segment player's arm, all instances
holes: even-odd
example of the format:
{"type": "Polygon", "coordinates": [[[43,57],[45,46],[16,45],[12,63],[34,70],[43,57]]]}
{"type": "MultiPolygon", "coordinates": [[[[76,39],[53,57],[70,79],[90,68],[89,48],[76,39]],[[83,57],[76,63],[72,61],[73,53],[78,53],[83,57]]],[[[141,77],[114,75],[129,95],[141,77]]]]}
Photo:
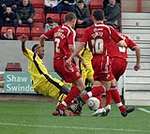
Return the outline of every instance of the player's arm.
{"type": "Polygon", "coordinates": [[[114,41],[115,41],[118,46],[123,47],[127,47],[127,45],[124,39],[121,35],[122,34],[118,34],[120,33],[118,32],[112,27],[110,27],[111,36],[114,41]]]}
{"type": "Polygon", "coordinates": [[[20,37],[21,44],[21,48],[23,53],[26,58],[32,61],[33,61],[33,57],[34,53],[30,50],[27,48],[26,48],[25,44],[28,38],[27,36],[23,35],[20,37]]]}
{"type": "Polygon", "coordinates": [[[72,54],[66,61],[67,64],[70,64],[73,58],[74,59],[77,55],[78,57],[80,52],[84,47],[85,43],[81,42],[78,46],[73,52],[72,54]]]}
{"type": "Polygon", "coordinates": [[[141,55],[140,48],[141,47],[137,46],[135,48],[134,46],[134,50],[136,55],[136,65],[134,66],[134,70],[137,71],[140,69],[140,59],[141,55]]]}
{"type": "Polygon", "coordinates": [[[43,48],[44,46],[45,36],[42,34],[40,37],[39,42],[41,43],[39,43],[43,48]]]}
{"type": "Polygon", "coordinates": [[[25,44],[25,43],[27,39],[28,38],[24,35],[23,34],[20,38],[21,44],[21,46],[23,54],[25,53],[28,54],[25,44]]]}
{"type": "Polygon", "coordinates": [[[44,43],[46,39],[51,39],[52,38],[54,34],[54,29],[56,28],[54,28],[50,30],[45,33],[44,33],[41,35],[39,40],[41,47],[44,47],[44,43]]]}
{"type": "Polygon", "coordinates": [[[137,71],[140,69],[140,65],[141,51],[139,45],[136,44],[133,40],[126,36],[126,40],[125,40],[129,48],[133,51],[135,51],[136,59],[136,63],[134,67],[134,70],[137,71]]]}
{"type": "MultiPolygon", "coordinates": [[[[87,64],[86,66],[84,58],[82,55],[83,52],[82,51],[78,54],[80,55],[77,55],[77,56],[79,60],[85,68],[87,68],[87,64]]],[[[84,51],[83,48],[82,50],[84,51]]]]}
{"type": "MultiPolygon", "coordinates": [[[[77,56],[77,58],[82,50],[82,48],[83,50],[85,46],[87,41],[87,35],[83,35],[81,39],[80,38],[80,42],[77,47],[73,52],[71,56],[70,56],[66,62],[69,64],[70,64],[73,58],[77,56]]],[[[73,37],[74,36],[70,37],[73,38],[73,37]]],[[[86,32],[85,31],[85,33],[86,33],[86,32]]]]}

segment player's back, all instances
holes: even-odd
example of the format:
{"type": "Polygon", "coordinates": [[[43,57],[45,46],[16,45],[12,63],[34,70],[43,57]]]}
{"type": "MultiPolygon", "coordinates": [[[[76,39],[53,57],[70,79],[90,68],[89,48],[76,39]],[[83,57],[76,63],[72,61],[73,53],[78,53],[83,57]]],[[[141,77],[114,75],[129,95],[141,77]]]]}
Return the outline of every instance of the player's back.
{"type": "Polygon", "coordinates": [[[107,44],[107,48],[108,54],[111,58],[116,57],[126,59],[127,55],[127,48],[125,47],[121,47],[116,44],[116,42],[112,41],[111,40],[111,44],[110,42],[108,46],[107,44]]]}
{"type": "Polygon", "coordinates": [[[109,43],[108,47],[107,45],[108,55],[111,57],[116,57],[124,59],[127,59],[128,57],[128,53],[127,49],[130,48],[132,51],[136,45],[137,46],[135,42],[128,37],[124,35],[121,36],[123,37],[125,41],[127,46],[125,47],[121,47],[116,44],[116,42],[112,41],[113,42],[109,43]]]}
{"type": "Polygon", "coordinates": [[[58,58],[68,57],[72,54],[71,53],[69,46],[70,44],[73,45],[74,45],[75,39],[75,31],[70,27],[66,25],[62,25],[62,26],[57,27],[54,32],[54,36],[55,52],[55,58],[60,57],[58,58]]]}
{"type": "Polygon", "coordinates": [[[36,54],[31,51],[32,50],[26,49],[26,51],[22,53],[26,56],[26,57],[28,60],[28,71],[31,75],[32,80],[34,85],[38,83],[39,83],[39,82],[41,78],[42,77],[41,72],[44,74],[47,74],[48,76],[48,71],[44,64],[43,63],[42,59],[36,54]]]}
{"type": "Polygon", "coordinates": [[[115,29],[113,29],[110,27],[102,23],[97,23],[99,24],[95,24],[87,29],[86,33],[88,33],[88,37],[87,38],[89,46],[91,50],[94,55],[97,54],[102,54],[106,55],[107,51],[106,50],[106,45],[108,45],[109,44],[111,40],[115,40],[117,42],[121,40],[122,38],[117,35],[114,30],[115,29]]]}

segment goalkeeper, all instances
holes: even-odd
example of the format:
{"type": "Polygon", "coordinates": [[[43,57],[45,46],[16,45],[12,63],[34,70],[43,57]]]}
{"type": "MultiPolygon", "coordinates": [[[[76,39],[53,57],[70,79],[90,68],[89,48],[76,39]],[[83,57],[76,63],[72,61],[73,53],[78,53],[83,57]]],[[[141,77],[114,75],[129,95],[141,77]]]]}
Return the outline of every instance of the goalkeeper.
{"type": "Polygon", "coordinates": [[[25,47],[25,43],[27,39],[27,37],[23,35],[20,40],[21,40],[22,47],[22,51],[25,57],[27,58],[28,62],[28,71],[31,75],[33,87],[34,91],[41,94],[45,96],[49,96],[59,101],[60,102],[65,98],[68,92],[68,89],[65,87],[63,82],[57,79],[52,77],[48,72],[48,71],[43,63],[42,58],[43,60],[44,54],[44,48],[39,45],[40,44],[35,44],[32,48],[32,50],[28,49],[25,47]]]}

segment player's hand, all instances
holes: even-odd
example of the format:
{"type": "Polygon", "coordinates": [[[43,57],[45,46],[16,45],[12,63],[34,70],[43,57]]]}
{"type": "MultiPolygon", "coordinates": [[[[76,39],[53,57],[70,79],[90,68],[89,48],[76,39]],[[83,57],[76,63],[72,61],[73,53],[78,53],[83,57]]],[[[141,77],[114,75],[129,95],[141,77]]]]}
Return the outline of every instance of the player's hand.
{"type": "Polygon", "coordinates": [[[137,71],[140,69],[140,65],[138,64],[137,63],[134,67],[134,70],[137,71]]]}
{"type": "Polygon", "coordinates": [[[72,62],[72,58],[71,57],[69,58],[65,61],[65,68],[69,71],[73,71],[72,62]]]}
{"type": "Polygon", "coordinates": [[[70,56],[66,61],[66,65],[69,65],[67,66],[71,65],[72,59],[70,56]]]}
{"type": "Polygon", "coordinates": [[[19,39],[22,43],[23,42],[27,41],[28,37],[28,36],[24,34],[20,36],[19,39]]]}

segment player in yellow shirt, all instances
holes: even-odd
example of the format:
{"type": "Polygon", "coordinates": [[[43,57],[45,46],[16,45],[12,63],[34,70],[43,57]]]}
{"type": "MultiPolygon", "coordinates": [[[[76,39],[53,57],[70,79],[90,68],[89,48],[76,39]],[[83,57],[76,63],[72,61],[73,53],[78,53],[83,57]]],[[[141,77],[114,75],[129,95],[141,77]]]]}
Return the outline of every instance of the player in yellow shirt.
{"type": "Polygon", "coordinates": [[[81,52],[79,57],[80,61],[79,62],[79,66],[83,80],[84,80],[86,86],[86,90],[90,90],[90,89],[92,86],[93,80],[93,76],[94,72],[93,70],[91,61],[93,56],[92,55],[92,54],[87,44],[85,47],[81,52]]]}
{"type": "Polygon", "coordinates": [[[30,50],[25,47],[26,37],[24,36],[22,36],[21,41],[22,47],[22,51],[26,58],[27,58],[28,62],[28,71],[31,75],[32,80],[33,84],[33,89],[37,92],[43,95],[52,97],[53,98],[57,100],[61,101],[65,98],[67,93],[68,93],[68,89],[65,87],[63,82],[58,79],[52,77],[48,72],[48,71],[43,63],[42,58],[43,60],[44,54],[44,48],[39,45],[40,44],[35,44],[32,48],[32,50],[30,50]]]}

